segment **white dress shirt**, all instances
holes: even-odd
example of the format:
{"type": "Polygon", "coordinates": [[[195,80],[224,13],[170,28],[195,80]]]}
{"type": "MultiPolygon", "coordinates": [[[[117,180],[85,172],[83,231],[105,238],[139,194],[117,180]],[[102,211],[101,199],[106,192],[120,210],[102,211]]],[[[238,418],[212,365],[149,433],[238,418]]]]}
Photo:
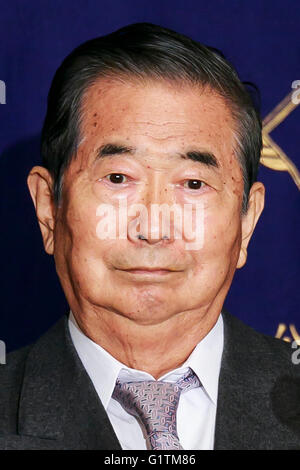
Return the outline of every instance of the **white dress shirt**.
{"type": "MultiPolygon", "coordinates": [[[[176,382],[190,367],[197,375],[202,385],[200,388],[195,388],[182,393],[179,402],[177,412],[177,429],[180,443],[185,450],[212,450],[214,445],[214,438],[219,376],[223,346],[223,320],[221,315],[213,328],[198,344],[182,366],[169,372],[158,379],[170,382],[176,382]]],[[[71,311],[69,321],[69,326],[71,337],[77,352],[94,386],[111,422],[123,450],[144,450],[148,448],[143,432],[142,426],[135,417],[127,413],[119,403],[112,396],[117,377],[121,382],[128,381],[155,380],[148,372],[132,369],[118,361],[105,350],[86,336],[79,328],[71,311]]]]}

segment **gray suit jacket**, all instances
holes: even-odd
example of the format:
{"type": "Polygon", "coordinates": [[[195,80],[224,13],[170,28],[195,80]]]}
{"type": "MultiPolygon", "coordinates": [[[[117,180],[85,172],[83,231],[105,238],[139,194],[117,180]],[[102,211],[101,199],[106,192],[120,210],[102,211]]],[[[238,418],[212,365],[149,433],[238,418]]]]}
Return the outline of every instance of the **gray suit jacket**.
{"type": "MultiPolygon", "coordinates": [[[[72,343],[65,316],[34,344],[8,355],[6,365],[0,365],[0,449],[83,449],[122,450],[118,440],[90,379],[83,366],[72,343]]],[[[293,365],[291,358],[293,351],[288,343],[258,333],[235,318],[228,313],[223,312],[224,324],[224,348],[219,383],[215,438],[215,449],[300,449],[300,365],[293,365]]]]}

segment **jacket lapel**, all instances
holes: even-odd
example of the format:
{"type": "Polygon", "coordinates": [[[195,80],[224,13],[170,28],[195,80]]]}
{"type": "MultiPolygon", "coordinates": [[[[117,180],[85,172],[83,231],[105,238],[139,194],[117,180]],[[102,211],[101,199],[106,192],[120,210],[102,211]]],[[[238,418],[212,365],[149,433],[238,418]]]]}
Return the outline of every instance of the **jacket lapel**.
{"type": "Polygon", "coordinates": [[[121,448],[107,415],[90,379],[85,370],[77,354],[70,337],[67,322],[67,317],[60,320],[53,328],[36,343],[30,351],[27,359],[20,402],[18,429],[19,434],[31,440],[33,446],[33,438],[48,440],[45,446],[70,449],[103,449],[108,450],[121,448]]]}

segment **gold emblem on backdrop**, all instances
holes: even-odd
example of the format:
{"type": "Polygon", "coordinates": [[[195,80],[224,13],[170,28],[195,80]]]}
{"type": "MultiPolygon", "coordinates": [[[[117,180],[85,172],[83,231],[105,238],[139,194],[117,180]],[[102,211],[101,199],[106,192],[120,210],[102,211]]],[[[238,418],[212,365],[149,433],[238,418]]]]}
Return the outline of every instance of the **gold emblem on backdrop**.
{"type": "Polygon", "coordinates": [[[288,157],[285,153],[276,143],[271,137],[270,134],[300,103],[292,99],[292,95],[296,92],[292,91],[267,115],[263,121],[263,127],[262,131],[263,141],[263,147],[260,162],[265,166],[271,169],[279,171],[287,171],[290,175],[300,191],[300,173],[295,165],[288,157]]]}
{"type": "Polygon", "coordinates": [[[291,342],[296,341],[296,342],[300,347],[300,335],[297,330],[294,324],[290,324],[288,329],[287,324],[281,323],[278,326],[277,331],[275,335],[276,338],[282,339],[287,342],[291,342]]]}
{"type": "MultiPolygon", "coordinates": [[[[300,174],[296,166],[288,157],[285,153],[276,143],[272,138],[270,134],[280,123],[284,121],[289,114],[299,105],[300,100],[296,102],[292,99],[292,95],[296,92],[291,91],[263,120],[263,127],[262,131],[263,141],[263,147],[260,162],[265,166],[271,169],[279,171],[287,171],[290,175],[300,191],[300,174]]],[[[300,336],[294,324],[287,325],[281,322],[278,326],[275,336],[277,338],[283,339],[284,341],[291,342],[295,341],[300,347],[300,336]]]]}

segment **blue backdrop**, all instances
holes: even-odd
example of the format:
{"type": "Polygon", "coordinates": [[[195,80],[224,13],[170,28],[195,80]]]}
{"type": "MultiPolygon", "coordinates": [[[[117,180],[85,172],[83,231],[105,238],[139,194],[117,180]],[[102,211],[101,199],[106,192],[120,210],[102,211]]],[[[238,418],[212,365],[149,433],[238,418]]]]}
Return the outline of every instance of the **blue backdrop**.
{"type": "MultiPolygon", "coordinates": [[[[22,346],[34,340],[60,317],[68,309],[55,270],[53,259],[44,253],[41,238],[32,203],[26,185],[26,177],[32,165],[40,163],[39,144],[40,132],[45,113],[47,93],[55,71],[65,56],[76,46],[86,40],[109,32],[130,23],[144,21],[156,23],[176,30],[204,43],[219,48],[236,67],[242,79],[256,83],[262,94],[262,117],[267,116],[291,91],[292,82],[300,79],[300,3],[293,0],[275,1],[251,0],[209,1],[175,0],[67,0],[35,1],[12,0],[0,3],[0,78],[6,86],[6,96],[0,97],[0,172],[1,268],[0,277],[1,299],[0,338],[6,342],[8,351],[22,346]]],[[[294,340],[300,332],[299,303],[299,273],[300,269],[299,242],[299,174],[293,164],[300,169],[299,142],[300,105],[284,114],[285,107],[281,105],[278,111],[282,121],[270,135],[279,148],[271,150],[265,160],[269,167],[261,166],[259,178],[266,186],[266,207],[250,245],[247,265],[237,272],[225,305],[228,310],[261,332],[294,340]]]]}

